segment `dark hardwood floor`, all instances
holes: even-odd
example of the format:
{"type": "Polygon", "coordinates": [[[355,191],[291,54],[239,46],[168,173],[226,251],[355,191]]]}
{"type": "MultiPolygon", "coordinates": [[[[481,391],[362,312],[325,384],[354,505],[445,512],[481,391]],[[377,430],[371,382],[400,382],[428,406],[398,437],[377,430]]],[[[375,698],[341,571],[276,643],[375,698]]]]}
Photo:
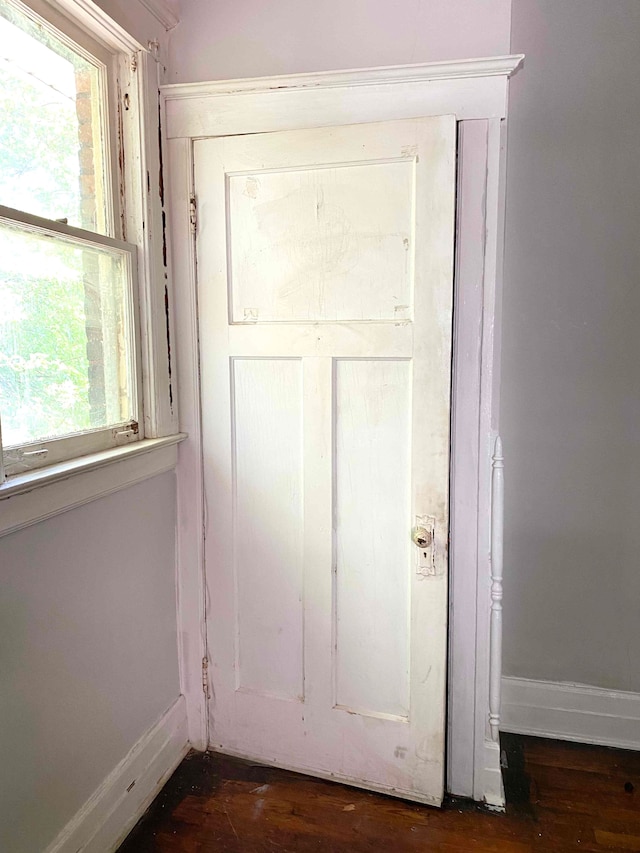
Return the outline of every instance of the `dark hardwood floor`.
{"type": "Polygon", "coordinates": [[[439,810],[214,754],[190,754],[172,776],[163,791],[120,848],[119,853],[276,853],[352,853],[421,851],[505,853],[584,851],[640,851],[640,753],[523,737],[503,736],[502,747],[508,763],[504,776],[508,802],[506,814],[493,814],[475,804],[451,798],[439,810]]]}

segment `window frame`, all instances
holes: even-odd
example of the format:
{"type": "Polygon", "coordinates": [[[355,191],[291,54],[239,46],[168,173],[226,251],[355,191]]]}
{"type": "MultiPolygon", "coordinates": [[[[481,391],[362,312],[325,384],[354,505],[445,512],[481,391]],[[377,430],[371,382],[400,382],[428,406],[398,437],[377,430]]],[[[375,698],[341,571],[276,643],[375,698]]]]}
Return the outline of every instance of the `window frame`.
{"type": "MultiPolygon", "coordinates": [[[[15,219],[29,220],[32,225],[129,252],[138,274],[132,276],[132,307],[138,339],[136,365],[138,420],[117,430],[109,428],[109,442],[98,448],[93,431],[69,437],[76,444],[72,452],[58,452],[58,443],[68,439],[55,439],[30,445],[29,450],[49,449],[46,460],[31,466],[34,488],[57,477],[57,469],[73,463],[74,470],[94,467],[97,453],[101,459],[106,448],[112,448],[107,455],[117,461],[131,441],[139,443],[141,452],[156,445],[158,439],[172,437],[179,441],[177,412],[172,385],[170,335],[172,317],[165,233],[159,102],[160,65],[155,41],[145,47],[100,9],[86,0],[18,0],[15,5],[31,10],[31,16],[41,16],[56,30],[106,65],[108,81],[107,106],[111,139],[110,158],[114,236],[108,237],[19,212],[15,219]]],[[[29,472],[7,474],[3,467],[0,436],[0,498],[11,495],[17,487],[23,492],[31,479],[29,472]]]]}

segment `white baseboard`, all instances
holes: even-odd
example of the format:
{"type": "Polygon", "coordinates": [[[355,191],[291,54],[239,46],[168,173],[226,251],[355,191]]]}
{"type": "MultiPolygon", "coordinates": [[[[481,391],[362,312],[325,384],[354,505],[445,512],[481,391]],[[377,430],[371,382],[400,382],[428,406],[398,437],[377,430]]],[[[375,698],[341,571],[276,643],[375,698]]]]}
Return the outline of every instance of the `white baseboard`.
{"type": "Polygon", "coordinates": [[[502,694],[501,731],[603,745],[640,751],[640,693],[613,691],[587,685],[542,681],[509,677],[502,677],[502,694]]]}
{"type": "Polygon", "coordinates": [[[145,811],[189,749],[186,708],[184,696],[180,696],[174,704],[153,727],[146,732],[125,757],[105,779],[96,791],[47,848],[45,853],[109,853],[118,847],[145,811]]]}

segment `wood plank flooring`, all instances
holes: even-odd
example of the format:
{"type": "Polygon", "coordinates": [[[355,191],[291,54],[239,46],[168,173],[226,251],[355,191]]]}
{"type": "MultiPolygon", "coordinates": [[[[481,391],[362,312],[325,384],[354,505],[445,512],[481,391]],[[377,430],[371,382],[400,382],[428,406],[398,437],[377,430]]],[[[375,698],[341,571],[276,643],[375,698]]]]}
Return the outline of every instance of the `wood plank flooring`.
{"type": "Polygon", "coordinates": [[[478,805],[452,798],[439,810],[210,753],[189,755],[173,775],[158,798],[121,847],[118,853],[309,853],[351,853],[433,851],[444,853],[513,853],[583,851],[640,851],[640,753],[523,737],[503,736],[502,747],[508,763],[504,776],[508,802],[506,814],[491,814],[478,805]]]}

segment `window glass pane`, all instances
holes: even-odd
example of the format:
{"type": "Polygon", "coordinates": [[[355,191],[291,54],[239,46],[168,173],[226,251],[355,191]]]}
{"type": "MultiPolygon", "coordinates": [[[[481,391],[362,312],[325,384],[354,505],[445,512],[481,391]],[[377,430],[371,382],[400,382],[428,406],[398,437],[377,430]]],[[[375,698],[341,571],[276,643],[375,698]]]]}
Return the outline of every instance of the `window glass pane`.
{"type": "Polygon", "coordinates": [[[84,56],[80,48],[75,49],[38,19],[27,14],[8,0],[0,0],[0,151],[0,204],[51,219],[66,220],[71,225],[105,233],[110,233],[106,188],[107,159],[105,155],[104,114],[105,69],[84,56]]]}
{"type": "Polygon", "coordinates": [[[32,232],[0,221],[0,414],[3,442],[5,447],[126,423],[137,419],[133,354],[133,326],[127,284],[130,274],[128,253],[109,248],[89,247],[74,241],[32,232]]]}

